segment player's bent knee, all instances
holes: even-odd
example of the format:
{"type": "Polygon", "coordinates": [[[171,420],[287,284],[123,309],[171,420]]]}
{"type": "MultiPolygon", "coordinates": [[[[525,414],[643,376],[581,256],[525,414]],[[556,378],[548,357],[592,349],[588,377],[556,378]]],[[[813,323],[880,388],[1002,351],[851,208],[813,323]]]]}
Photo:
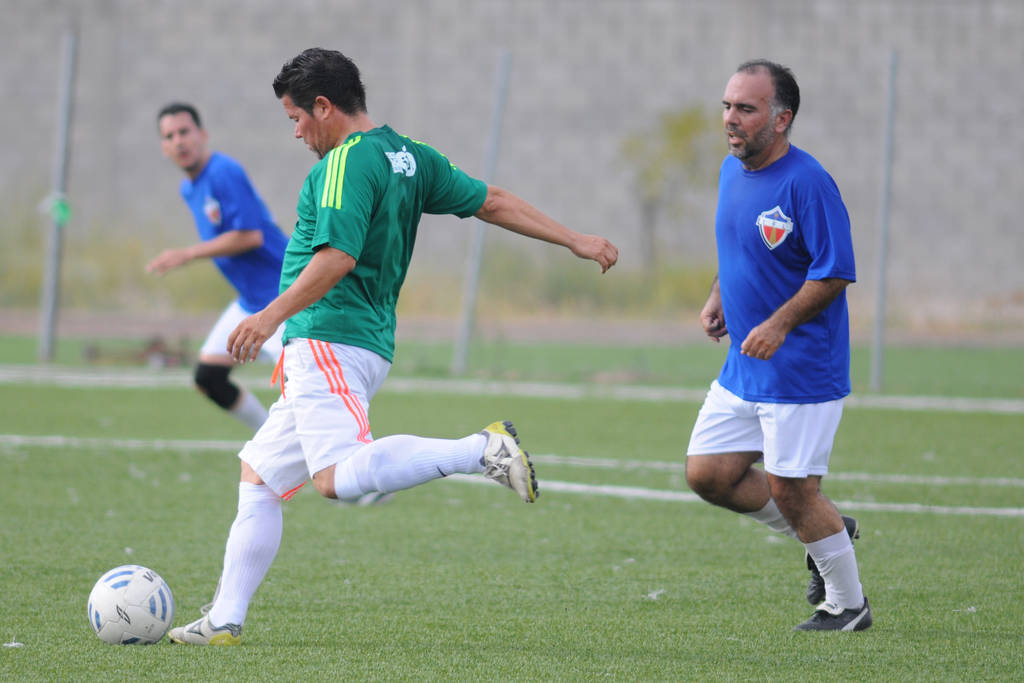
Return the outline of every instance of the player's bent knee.
{"type": "Polygon", "coordinates": [[[240,477],[240,481],[257,485],[265,485],[265,483],[255,470],[244,460],[240,460],[241,468],[240,477]]]}
{"type": "Polygon", "coordinates": [[[687,483],[694,492],[706,498],[715,494],[720,485],[717,469],[712,465],[711,456],[688,456],[685,462],[685,475],[687,483]]]}
{"type": "Polygon", "coordinates": [[[772,496],[780,506],[799,506],[808,504],[820,495],[820,477],[792,478],[768,474],[767,479],[772,496]]]}
{"type": "Polygon", "coordinates": [[[232,366],[198,363],[194,375],[194,381],[198,389],[208,396],[212,401],[225,410],[229,410],[234,407],[240,394],[240,388],[228,379],[232,366]]]}
{"type": "Polygon", "coordinates": [[[705,500],[714,504],[723,505],[730,500],[738,484],[744,477],[749,466],[745,459],[723,455],[700,455],[686,457],[685,474],[687,482],[691,489],[705,500]]]}
{"type": "Polygon", "coordinates": [[[312,478],[314,486],[319,494],[327,498],[336,498],[334,479],[335,466],[331,466],[314,474],[312,478]]]}
{"type": "MultiPolygon", "coordinates": [[[[820,490],[820,478],[816,477],[798,478],[787,478],[769,475],[768,480],[771,494],[779,509],[794,528],[798,528],[802,520],[808,515],[812,517],[817,514],[819,504],[823,499],[820,490]]],[[[841,521],[837,511],[835,517],[837,524],[841,521]]]]}

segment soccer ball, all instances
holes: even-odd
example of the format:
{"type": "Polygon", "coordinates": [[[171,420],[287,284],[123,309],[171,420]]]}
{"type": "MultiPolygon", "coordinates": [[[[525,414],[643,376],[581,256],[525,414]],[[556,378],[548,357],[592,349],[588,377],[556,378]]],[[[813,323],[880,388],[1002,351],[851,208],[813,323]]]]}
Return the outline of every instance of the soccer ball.
{"type": "Polygon", "coordinates": [[[91,591],[88,601],[88,616],[90,624],[101,640],[113,644],[135,644],[146,645],[158,642],[170,628],[174,615],[174,603],[172,594],[166,582],[153,570],[137,565],[123,565],[110,570],[99,579],[91,591]]]}

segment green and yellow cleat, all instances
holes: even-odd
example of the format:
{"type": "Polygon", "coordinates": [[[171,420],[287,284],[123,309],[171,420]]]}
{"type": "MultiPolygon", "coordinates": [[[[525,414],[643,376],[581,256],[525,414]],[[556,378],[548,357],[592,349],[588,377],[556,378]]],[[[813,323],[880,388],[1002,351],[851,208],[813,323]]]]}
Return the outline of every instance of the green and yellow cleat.
{"type": "Polygon", "coordinates": [[[539,495],[539,491],[533,467],[527,452],[519,447],[519,438],[511,421],[498,421],[487,426],[480,433],[486,437],[487,441],[481,462],[484,466],[484,476],[512,489],[518,493],[524,502],[534,503],[539,495]]]}

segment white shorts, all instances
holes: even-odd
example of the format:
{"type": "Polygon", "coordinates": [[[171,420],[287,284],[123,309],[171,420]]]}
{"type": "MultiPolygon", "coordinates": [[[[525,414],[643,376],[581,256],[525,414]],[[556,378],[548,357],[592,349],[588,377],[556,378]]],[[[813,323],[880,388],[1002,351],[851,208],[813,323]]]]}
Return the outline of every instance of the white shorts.
{"type": "Polygon", "coordinates": [[[826,475],[835,435],[842,415],[843,399],[806,404],[767,403],[745,401],[723,387],[715,379],[698,414],[686,455],[706,455],[747,452],[760,452],[763,456],[765,471],[780,477],[804,478],[810,475],[826,475]]]}
{"type": "Polygon", "coordinates": [[[302,338],[292,338],[284,348],[282,369],[286,378],[281,397],[270,407],[268,419],[239,453],[239,458],[250,465],[265,483],[281,497],[287,499],[314,474],[349,457],[357,450],[373,440],[368,417],[370,401],[386,378],[391,364],[376,353],[358,347],[302,338]]]}
{"type": "MultiPolygon", "coordinates": [[[[242,320],[251,315],[243,309],[236,300],[227,307],[217,321],[200,349],[200,355],[228,355],[227,344],[230,335],[242,320]]],[[[265,341],[259,354],[274,362],[278,360],[282,351],[282,337],[284,329],[284,323],[282,323],[273,335],[265,341]]]]}

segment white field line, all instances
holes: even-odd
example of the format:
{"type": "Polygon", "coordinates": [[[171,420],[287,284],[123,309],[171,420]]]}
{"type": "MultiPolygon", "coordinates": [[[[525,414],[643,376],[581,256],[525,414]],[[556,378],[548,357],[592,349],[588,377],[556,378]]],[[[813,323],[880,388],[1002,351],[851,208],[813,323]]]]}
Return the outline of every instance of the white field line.
{"type": "MultiPolygon", "coordinates": [[[[1024,488],[1024,478],[990,477],[952,477],[917,475],[854,473],[831,473],[826,477],[830,481],[856,481],[899,484],[919,484],[935,486],[969,485],[1016,487],[1024,488]]],[[[531,459],[538,464],[560,465],[596,469],[629,470],[651,470],[683,474],[686,468],[682,462],[668,462],[624,460],[553,455],[542,455],[530,454],[531,459]]]]}
{"type": "MultiPolygon", "coordinates": [[[[701,502],[699,496],[688,492],[661,490],[636,487],[605,485],[591,485],[542,479],[539,485],[541,496],[547,491],[609,496],[610,497],[675,502],[701,502]]],[[[977,507],[965,506],[945,506],[897,503],[882,503],[858,501],[833,501],[836,506],[844,510],[863,510],[889,512],[925,513],[948,515],[1016,517],[1024,518],[1024,508],[977,507]]],[[[452,474],[446,478],[471,483],[491,484],[491,481],[475,475],[452,474]]]]}
{"type": "MultiPolygon", "coordinates": [[[[629,385],[603,385],[532,382],[512,382],[465,379],[430,379],[394,377],[387,380],[381,390],[386,393],[446,393],[460,395],[484,395],[568,399],[584,399],[625,400],[655,402],[702,402],[707,389],[629,385]]],[[[132,369],[83,369],[25,365],[0,365],[0,384],[23,383],[85,388],[96,387],[152,388],[171,387],[186,387],[191,385],[191,371],[182,369],[166,370],[132,369]]],[[[1016,399],[916,396],[900,396],[858,394],[847,397],[845,405],[849,408],[868,408],[922,412],[937,411],[969,413],[1024,414],[1024,400],[1016,399]]],[[[269,389],[270,368],[264,378],[238,377],[240,383],[251,389],[269,389]]]]}
{"type": "Polygon", "coordinates": [[[152,370],[139,368],[128,370],[109,369],[67,368],[51,366],[16,365],[0,365],[0,384],[27,384],[48,385],[72,388],[109,387],[136,388],[187,387],[191,382],[191,372],[184,370],[152,370]]]}
{"type": "MultiPolygon", "coordinates": [[[[219,451],[238,452],[241,441],[205,440],[159,440],[70,437],[55,435],[34,436],[26,435],[0,434],[0,447],[15,448],[20,446],[104,450],[149,450],[186,452],[205,451],[219,451]]],[[[596,485],[541,479],[541,490],[622,498],[678,502],[700,502],[700,497],[688,492],[610,485],[596,485]]],[[[1024,517],[1024,508],[1007,508],[929,505],[856,501],[835,501],[843,510],[861,510],[979,516],[1024,517]]],[[[656,469],[666,471],[683,471],[677,463],[646,463],[639,461],[620,462],[612,460],[551,455],[530,456],[539,463],[610,469],[618,462],[619,469],[656,469]],[[645,467],[652,464],[657,467],[645,467]]],[[[855,474],[848,477],[854,481],[882,481],[888,483],[909,483],[1014,486],[1024,486],[1024,480],[987,478],[895,477],[884,475],[855,474]]],[[[472,483],[492,483],[480,476],[454,474],[447,479],[472,483]]]]}
{"type": "Polygon", "coordinates": [[[0,434],[0,447],[17,447],[21,446],[78,449],[107,450],[148,450],[181,452],[216,451],[239,452],[246,440],[231,441],[227,440],[185,440],[139,439],[95,437],[73,437],[57,435],[30,435],[0,434]]]}

